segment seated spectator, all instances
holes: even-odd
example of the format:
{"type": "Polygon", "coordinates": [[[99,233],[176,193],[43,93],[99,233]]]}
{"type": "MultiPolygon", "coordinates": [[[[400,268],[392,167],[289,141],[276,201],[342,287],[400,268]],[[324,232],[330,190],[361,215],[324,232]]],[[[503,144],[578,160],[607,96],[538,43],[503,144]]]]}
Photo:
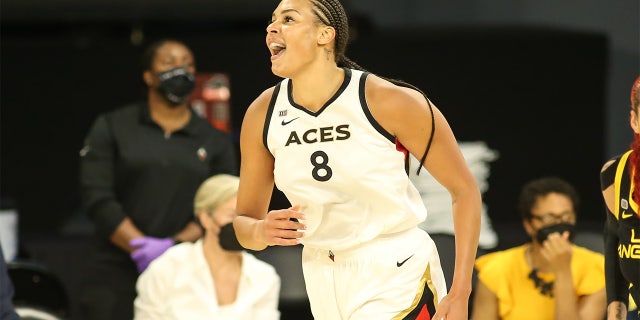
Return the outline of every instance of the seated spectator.
{"type": "Polygon", "coordinates": [[[571,239],[573,235],[579,201],[578,194],[570,184],[558,178],[553,177],[534,180],[524,185],[519,198],[518,209],[522,217],[525,230],[531,238],[531,242],[513,248],[484,255],[475,260],[479,280],[475,287],[472,319],[477,320],[504,319],[531,320],[573,319],[592,320],[602,320],[605,314],[606,306],[604,267],[604,258],[602,254],[572,244],[571,239]]]}
{"type": "Polygon", "coordinates": [[[151,263],[148,269],[141,274],[137,282],[137,297],[134,304],[135,319],[227,319],[246,320],[261,319],[272,320],[281,318],[278,306],[280,279],[272,266],[255,258],[252,254],[241,250],[230,223],[235,216],[236,196],[239,180],[236,176],[221,174],[207,179],[198,189],[195,197],[194,212],[205,230],[203,238],[194,243],[186,242],[172,247],[151,263]],[[228,241],[237,245],[226,246],[222,243],[228,241]]]}

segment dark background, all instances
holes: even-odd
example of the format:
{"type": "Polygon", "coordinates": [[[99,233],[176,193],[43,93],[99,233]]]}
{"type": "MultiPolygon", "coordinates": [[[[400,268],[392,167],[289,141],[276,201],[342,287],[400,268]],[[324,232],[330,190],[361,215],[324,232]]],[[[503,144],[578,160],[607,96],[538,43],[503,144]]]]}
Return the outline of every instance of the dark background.
{"type": "MultiPolygon", "coordinates": [[[[597,174],[603,161],[604,135],[604,111],[607,47],[606,38],[601,34],[560,30],[551,28],[511,27],[405,29],[362,32],[349,48],[348,55],[373,72],[413,83],[424,89],[434,102],[444,112],[460,141],[482,140],[501,155],[492,165],[489,190],[485,198],[491,217],[500,222],[519,221],[514,211],[517,190],[526,180],[543,175],[559,175],[574,183],[584,198],[583,221],[602,220],[597,174]]],[[[20,213],[20,230],[22,235],[55,234],[78,212],[77,172],[78,156],[85,134],[97,114],[144,96],[138,61],[141,48],[132,45],[125,35],[116,31],[95,30],[89,35],[78,35],[67,29],[60,28],[45,35],[25,35],[6,27],[2,42],[2,155],[2,195],[13,199],[20,213]]],[[[149,35],[170,35],[185,41],[195,51],[199,71],[223,71],[231,76],[234,138],[240,127],[244,110],[260,92],[278,80],[270,73],[262,32],[219,33],[213,39],[205,26],[188,26],[189,32],[161,26],[150,26],[149,35]]]]}
{"type": "MultiPolygon", "coordinates": [[[[485,204],[500,238],[499,248],[512,246],[525,239],[514,207],[518,190],[525,181],[545,175],[558,175],[575,184],[581,195],[580,228],[600,231],[604,220],[598,180],[599,167],[609,157],[626,149],[632,137],[628,122],[628,91],[639,70],[638,5],[635,1],[602,4],[581,2],[581,7],[546,1],[500,1],[485,5],[476,0],[457,4],[438,2],[404,1],[352,1],[347,3],[355,35],[346,55],[372,72],[405,80],[421,87],[446,115],[459,141],[483,140],[500,155],[492,164],[485,204]]],[[[245,108],[260,92],[278,81],[270,72],[263,31],[276,1],[142,1],[70,0],[42,3],[35,0],[7,0],[2,2],[0,81],[0,169],[2,206],[18,210],[21,254],[59,271],[73,295],[78,279],[68,273],[81,258],[84,240],[92,228],[79,208],[77,177],[78,155],[84,136],[96,115],[144,96],[138,59],[145,45],[158,38],[174,37],[184,41],[194,50],[199,71],[227,72],[231,78],[233,135],[236,140],[245,108]]],[[[286,201],[276,193],[274,206],[286,201]]]]}

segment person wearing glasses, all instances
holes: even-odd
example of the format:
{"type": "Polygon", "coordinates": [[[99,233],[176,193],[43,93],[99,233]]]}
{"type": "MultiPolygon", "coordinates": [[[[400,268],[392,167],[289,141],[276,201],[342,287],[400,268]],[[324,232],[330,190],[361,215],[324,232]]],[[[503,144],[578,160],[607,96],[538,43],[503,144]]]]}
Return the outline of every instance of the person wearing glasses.
{"type": "Polygon", "coordinates": [[[476,261],[476,268],[478,272],[478,282],[475,287],[472,315],[472,319],[477,320],[501,319],[536,320],[558,319],[567,320],[572,319],[601,320],[605,314],[606,308],[604,265],[604,256],[572,243],[577,211],[579,204],[579,197],[573,186],[566,181],[556,177],[545,177],[530,181],[522,188],[518,202],[518,211],[522,217],[524,229],[532,240],[523,245],[481,256],[476,261]]]}

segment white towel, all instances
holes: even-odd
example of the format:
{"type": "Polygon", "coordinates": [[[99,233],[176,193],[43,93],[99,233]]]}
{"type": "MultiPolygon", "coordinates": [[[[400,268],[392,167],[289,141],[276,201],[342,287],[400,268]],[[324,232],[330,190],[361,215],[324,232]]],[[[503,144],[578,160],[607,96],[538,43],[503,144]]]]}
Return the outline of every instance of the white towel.
{"type": "MultiPolygon", "coordinates": [[[[451,198],[449,192],[433,178],[427,170],[421,170],[419,175],[415,175],[419,165],[419,160],[412,156],[410,166],[410,179],[420,193],[428,212],[426,220],[418,226],[430,233],[435,233],[454,234],[453,220],[451,198]]],[[[476,180],[482,194],[489,188],[487,180],[490,174],[490,168],[489,163],[498,158],[498,152],[487,147],[486,143],[482,141],[476,141],[472,142],[458,142],[459,147],[464,157],[471,172],[476,180]]],[[[479,247],[486,249],[490,249],[496,246],[498,242],[497,234],[492,227],[490,219],[487,213],[487,207],[483,202],[481,213],[481,228],[479,242],[479,247]]]]}

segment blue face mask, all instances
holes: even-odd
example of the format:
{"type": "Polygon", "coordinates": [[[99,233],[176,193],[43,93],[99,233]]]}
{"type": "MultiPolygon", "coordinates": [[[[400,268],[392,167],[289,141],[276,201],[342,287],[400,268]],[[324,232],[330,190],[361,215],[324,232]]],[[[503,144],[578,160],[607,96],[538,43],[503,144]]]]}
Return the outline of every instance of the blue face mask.
{"type": "Polygon", "coordinates": [[[565,231],[569,231],[569,240],[572,241],[574,236],[574,232],[575,226],[571,224],[565,223],[560,223],[556,224],[550,225],[539,229],[536,234],[536,240],[541,244],[547,239],[550,234],[554,233],[558,233],[562,235],[565,231]]]}
{"type": "Polygon", "coordinates": [[[186,101],[195,87],[195,76],[183,67],[173,69],[158,74],[159,84],[158,91],[164,96],[166,100],[176,105],[180,105],[186,101]]]}

